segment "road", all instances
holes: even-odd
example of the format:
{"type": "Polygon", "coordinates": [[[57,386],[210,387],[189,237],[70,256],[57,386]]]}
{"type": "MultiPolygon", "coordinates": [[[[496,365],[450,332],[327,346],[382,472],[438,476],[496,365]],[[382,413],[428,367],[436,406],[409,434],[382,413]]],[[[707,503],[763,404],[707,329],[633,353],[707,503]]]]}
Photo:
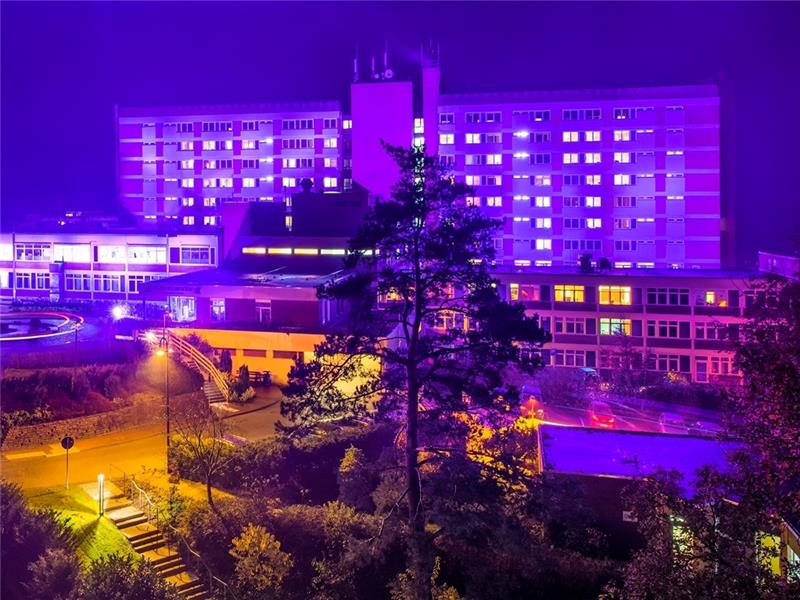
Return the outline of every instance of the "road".
{"type": "MultiPolygon", "coordinates": [[[[140,472],[144,468],[165,469],[166,444],[164,425],[149,425],[115,432],[81,440],[77,439],[74,447],[70,452],[70,483],[94,482],[100,472],[109,475],[109,464],[130,474],[140,472]]],[[[65,452],[58,443],[45,446],[3,452],[0,461],[0,473],[4,479],[17,483],[27,489],[62,485],[65,481],[65,452]]],[[[264,439],[274,433],[274,423],[279,417],[279,404],[272,404],[256,411],[230,417],[225,420],[228,429],[231,433],[251,440],[264,439]]]]}

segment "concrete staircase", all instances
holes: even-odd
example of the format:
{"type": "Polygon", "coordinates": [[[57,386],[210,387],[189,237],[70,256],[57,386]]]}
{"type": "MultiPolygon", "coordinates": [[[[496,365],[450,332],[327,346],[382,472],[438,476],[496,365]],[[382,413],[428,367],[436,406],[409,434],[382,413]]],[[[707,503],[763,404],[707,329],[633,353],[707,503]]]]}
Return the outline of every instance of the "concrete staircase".
{"type": "Polygon", "coordinates": [[[226,398],[220,390],[216,383],[213,381],[206,380],[203,385],[203,391],[206,398],[209,403],[225,402],[226,398]]]}
{"type": "MultiPolygon", "coordinates": [[[[173,550],[157,527],[150,523],[144,513],[132,504],[112,482],[105,482],[105,515],[120,531],[129,542],[134,550],[150,563],[157,573],[167,582],[175,586],[183,600],[206,600],[212,597],[204,583],[185,564],[180,554],[173,550]]],[[[91,484],[83,487],[93,498],[98,499],[97,484],[91,484]]]]}

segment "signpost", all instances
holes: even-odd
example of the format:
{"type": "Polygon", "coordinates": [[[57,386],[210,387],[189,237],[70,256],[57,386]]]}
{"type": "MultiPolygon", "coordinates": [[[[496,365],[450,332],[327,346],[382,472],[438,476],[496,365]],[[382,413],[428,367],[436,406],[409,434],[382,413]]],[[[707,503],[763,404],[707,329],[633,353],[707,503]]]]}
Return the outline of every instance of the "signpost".
{"type": "Polygon", "coordinates": [[[69,489],[69,451],[74,445],[74,439],[69,436],[64,436],[61,441],[61,446],[65,449],[66,453],[66,489],[69,489]]]}

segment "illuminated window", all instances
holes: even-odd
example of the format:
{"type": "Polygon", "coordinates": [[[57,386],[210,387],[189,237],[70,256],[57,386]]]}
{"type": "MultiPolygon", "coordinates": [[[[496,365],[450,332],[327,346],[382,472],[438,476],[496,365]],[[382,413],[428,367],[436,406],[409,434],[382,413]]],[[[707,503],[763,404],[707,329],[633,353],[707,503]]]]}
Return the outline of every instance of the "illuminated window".
{"type": "Polygon", "coordinates": [[[191,141],[181,141],[179,144],[179,149],[183,151],[192,151],[194,148],[194,143],[191,141]]]}
{"type": "Polygon", "coordinates": [[[552,228],[552,222],[551,218],[535,218],[535,227],[539,229],[548,229],[552,228]]]}
{"type": "Polygon", "coordinates": [[[554,285],[555,301],[558,302],[573,302],[577,303],[584,302],[585,293],[585,289],[583,285],[554,285]]]}
{"type": "Polygon", "coordinates": [[[118,264],[126,262],[126,254],[124,245],[101,245],[97,247],[97,255],[98,259],[97,262],[102,263],[109,263],[118,264]]]}
{"type": "Polygon", "coordinates": [[[532,177],[533,185],[538,186],[550,186],[552,183],[550,175],[537,175],[532,177]]]}
{"type": "Polygon", "coordinates": [[[563,156],[563,164],[575,164],[579,162],[579,157],[578,153],[565,153],[563,156]]]}
{"type": "Polygon", "coordinates": [[[324,148],[337,148],[338,142],[337,138],[325,138],[323,144],[324,148]]]}
{"type": "Polygon", "coordinates": [[[203,217],[203,224],[209,226],[214,226],[217,224],[217,220],[216,216],[211,215],[207,215],[203,217]]]}
{"type": "Polygon", "coordinates": [[[467,206],[474,206],[479,207],[481,204],[480,197],[476,196],[467,196],[465,199],[467,206]]]}
{"type": "Polygon", "coordinates": [[[631,153],[627,152],[614,152],[614,162],[619,163],[626,164],[631,162],[631,153]]]}
{"type": "Polygon", "coordinates": [[[283,177],[282,180],[283,186],[287,188],[293,188],[297,186],[297,182],[296,178],[292,177],[283,177]]]}
{"type": "Polygon", "coordinates": [[[601,131],[584,131],[584,137],[585,141],[590,142],[599,142],[601,139],[601,131]]]}
{"type": "MultiPolygon", "coordinates": [[[[53,248],[53,261],[74,262],[86,263],[91,262],[91,252],[89,244],[55,244],[53,248]]],[[[11,260],[10,244],[8,247],[8,260],[11,260]]],[[[4,260],[1,255],[0,260],[4,260]]]]}
{"type": "Polygon", "coordinates": [[[584,198],[584,202],[586,207],[601,207],[601,197],[597,196],[588,196],[584,198]]]}
{"type": "Polygon", "coordinates": [[[628,174],[614,174],[614,185],[632,185],[635,181],[634,177],[628,174]]]}
{"type": "Polygon", "coordinates": [[[502,207],[502,196],[490,196],[486,198],[486,205],[489,207],[502,207]]]}
{"type": "Polygon", "coordinates": [[[416,134],[420,134],[424,133],[424,119],[422,118],[415,118],[414,121],[414,133],[416,134]]]}
{"type": "Polygon", "coordinates": [[[15,245],[15,256],[18,261],[49,261],[51,256],[51,248],[49,243],[19,243],[15,245]]]}
{"type": "Polygon", "coordinates": [[[194,160],[181,160],[180,163],[180,168],[183,169],[193,169],[194,167],[194,160]]]}
{"type": "Polygon", "coordinates": [[[348,130],[352,128],[352,120],[350,119],[344,119],[343,122],[343,129],[348,130]]]}
{"type": "Polygon", "coordinates": [[[481,143],[481,134],[477,133],[466,133],[465,136],[465,140],[467,144],[477,144],[481,143]]]}
{"type": "Polygon", "coordinates": [[[166,264],[166,248],[163,246],[128,246],[128,262],[136,264],[166,264]]]}
{"type": "Polygon", "coordinates": [[[193,188],[194,186],[194,179],[190,178],[183,178],[185,179],[181,179],[181,187],[184,188],[193,188]]]}
{"type": "Polygon", "coordinates": [[[324,160],[324,167],[329,168],[337,168],[337,158],[333,157],[325,157],[324,160]]]}
{"type": "Polygon", "coordinates": [[[579,142],[579,131],[564,131],[562,134],[562,142],[579,142]]]}
{"type": "Polygon", "coordinates": [[[439,135],[439,143],[445,145],[454,144],[454,134],[450,133],[443,133],[439,135]]]}
{"type": "Polygon", "coordinates": [[[258,184],[256,179],[254,178],[243,178],[242,180],[242,184],[243,188],[253,188],[257,186],[258,184]]]}
{"type": "Polygon", "coordinates": [[[599,300],[600,304],[630,305],[632,303],[631,298],[631,287],[627,286],[612,286],[602,285],[598,287],[599,293],[599,300]]]}
{"type": "Polygon", "coordinates": [[[225,321],[225,299],[211,299],[211,317],[212,321],[225,321]]]}
{"type": "Polygon", "coordinates": [[[600,218],[588,218],[590,219],[586,219],[586,227],[589,229],[600,229],[602,225],[601,220],[600,218]]]}
{"type": "Polygon", "coordinates": [[[593,153],[584,153],[584,163],[589,164],[597,164],[601,162],[601,154],[597,152],[593,153]]]}
{"type": "Polygon", "coordinates": [[[614,141],[631,141],[631,130],[614,130],[614,141]]]}
{"type": "Polygon", "coordinates": [[[552,250],[552,239],[535,239],[535,246],[536,250],[552,250]]]}
{"type": "Polygon", "coordinates": [[[586,175],[584,178],[584,183],[587,185],[601,185],[601,175],[597,174],[598,175],[586,175]]]}
{"type": "Polygon", "coordinates": [[[616,335],[614,334],[630,335],[631,331],[631,319],[615,318],[600,318],[600,335],[616,335]]]}
{"type": "Polygon", "coordinates": [[[540,208],[547,207],[551,207],[551,196],[536,196],[534,200],[535,206],[540,208]]]}
{"type": "Polygon", "coordinates": [[[338,179],[335,177],[324,177],[323,180],[323,187],[326,188],[336,188],[338,185],[338,179]]]}
{"type": "Polygon", "coordinates": [[[184,216],[182,220],[183,225],[194,225],[195,220],[194,216],[184,216]]]}

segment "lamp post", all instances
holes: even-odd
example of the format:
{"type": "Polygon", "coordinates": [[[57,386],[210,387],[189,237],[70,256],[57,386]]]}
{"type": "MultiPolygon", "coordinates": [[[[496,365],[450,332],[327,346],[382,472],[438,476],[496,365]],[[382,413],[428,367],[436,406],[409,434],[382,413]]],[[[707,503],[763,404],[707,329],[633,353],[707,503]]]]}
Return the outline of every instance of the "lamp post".
{"type": "Polygon", "coordinates": [[[105,506],[104,497],[104,474],[100,473],[97,478],[98,484],[98,511],[101,517],[104,513],[104,504],[105,506]]]}
{"type": "Polygon", "coordinates": [[[163,321],[162,336],[160,342],[160,347],[156,354],[164,357],[165,365],[165,402],[166,428],[167,472],[169,475],[170,467],[169,457],[170,445],[170,434],[171,430],[170,423],[170,408],[169,385],[169,340],[167,334],[167,318],[171,316],[170,312],[165,312],[163,316],[163,321]]]}

